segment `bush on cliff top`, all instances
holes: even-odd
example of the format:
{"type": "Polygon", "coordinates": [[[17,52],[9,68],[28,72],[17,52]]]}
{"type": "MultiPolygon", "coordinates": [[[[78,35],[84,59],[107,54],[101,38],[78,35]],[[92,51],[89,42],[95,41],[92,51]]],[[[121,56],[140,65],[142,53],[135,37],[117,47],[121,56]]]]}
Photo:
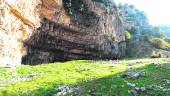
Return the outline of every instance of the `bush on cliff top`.
{"type": "Polygon", "coordinates": [[[126,40],[131,40],[132,37],[130,32],[126,31],[125,32],[125,36],[126,40]]]}
{"type": "Polygon", "coordinates": [[[148,40],[150,41],[149,42],[156,47],[162,49],[166,50],[170,48],[170,43],[164,40],[165,39],[157,38],[152,38],[148,40]]]}

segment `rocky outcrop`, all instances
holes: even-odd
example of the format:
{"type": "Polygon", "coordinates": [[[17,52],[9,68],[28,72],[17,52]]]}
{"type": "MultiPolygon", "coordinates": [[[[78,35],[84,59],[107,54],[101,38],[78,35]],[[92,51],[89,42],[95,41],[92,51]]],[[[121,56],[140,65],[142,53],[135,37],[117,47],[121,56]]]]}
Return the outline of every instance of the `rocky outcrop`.
{"type": "MultiPolygon", "coordinates": [[[[99,2],[96,0],[42,0],[39,2],[35,0],[31,1],[23,1],[25,5],[20,4],[20,0],[13,1],[16,3],[18,3],[18,5],[22,5],[25,9],[16,5],[10,5],[7,7],[14,11],[11,13],[6,13],[13,16],[12,19],[15,22],[20,22],[15,24],[20,27],[13,26],[17,29],[12,32],[7,35],[1,35],[4,37],[9,37],[6,42],[2,39],[4,43],[1,45],[5,45],[9,48],[0,50],[4,53],[6,49],[11,55],[6,57],[10,60],[17,60],[15,64],[21,64],[21,56],[22,58],[22,63],[27,64],[38,64],[43,63],[54,62],[58,60],[62,60],[85,59],[114,59],[120,57],[124,55],[125,47],[124,36],[123,31],[122,24],[120,20],[116,9],[114,3],[109,4],[114,8],[108,10],[107,6],[101,2],[99,2]],[[20,52],[23,48],[27,49],[27,53],[25,56],[20,52]],[[12,42],[17,42],[15,43],[8,43],[11,39],[13,38],[12,42]],[[11,50],[16,49],[15,53],[11,50]],[[26,6],[32,7],[27,9],[26,6]],[[30,14],[26,14],[28,10],[30,14]],[[17,44],[21,44],[19,48],[17,44]],[[14,37],[15,35],[20,37],[14,37]],[[27,3],[32,5],[27,5],[27,3]],[[8,36],[13,35],[10,37],[8,36]],[[10,56],[13,55],[13,57],[10,56]]],[[[1,32],[1,33],[5,34],[5,31],[1,32]]],[[[12,21],[7,24],[12,24],[12,21]]],[[[4,60],[5,63],[9,60],[4,60]]],[[[11,25],[9,29],[13,28],[11,25]]],[[[6,19],[6,16],[2,17],[6,19]]],[[[4,54],[7,55],[7,53],[4,54]]],[[[4,55],[1,56],[4,57],[4,55]]]]}
{"type": "Polygon", "coordinates": [[[0,66],[9,66],[21,64],[21,59],[24,54],[26,54],[26,50],[23,46],[24,41],[31,35],[35,26],[35,29],[39,27],[39,17],[35,9],[38,4],[38,2],[34,0],[0,0],[0,66]]]}

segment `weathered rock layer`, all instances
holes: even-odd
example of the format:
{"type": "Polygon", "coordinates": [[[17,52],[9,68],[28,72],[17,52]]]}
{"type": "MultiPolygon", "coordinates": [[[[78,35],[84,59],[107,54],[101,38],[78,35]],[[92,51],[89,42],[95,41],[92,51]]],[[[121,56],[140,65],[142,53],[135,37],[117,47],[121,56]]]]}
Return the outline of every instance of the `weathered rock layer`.
{"type": "MultiPolygon", "coordinates": [[[[3,43],[2,46],[6,46],[9,48],[0,50],[4,53],[6,49],[11,55],[8,56],[6,52],[3,56],[0,52],[0,54],[3,59],[6,55],[9,60],[13,60],[17,63],[12,64],[21,64],[21,56],[22,58],[22,63],[27,64],[38,64],[43,63],[54,62],[58,60],[62,60],[85,59],[112,59],[120,57],[124,55],[125,47],[123,30],[121,21],[120,20],[114,3],[112,4],[113,8],[108,10],[108,8],[102,3],[95,0],[42,0],[39,2],[35,0],[34,2],[28,1],[23,0],[24,4],[31,4],[26,10],[22,12],[23,8],[20,8],[18,6],[10,5],[11,8],[18,8],[20,9],[16,9],[19,15],[11,14],[12,15],[11,19],[15,22],[20,22],[13,27],[18,29],[11,31],[13,32],[8,31],[9,35],[4,35],[0,36],[3,38],[9,37],[5,43],[5,40],[0,38],[3,43]],[[27,48],[27,54],[24,56],[21,52],[23,48],[27,48]],[[24,34],[30,34],[27,36],[23,38],[24,34]],[[6,43],[10,41],[10,40],[12,40],[12,43],[6,43]],[[11,50],[16,49],[15,53],[11,50]],[[29,10],[29,14],[26,14],[28,10],[29,10]],[[17,44],[20,44],[20,48],[17,44]],[[20,37],[13,37],[18,36],[20,37]]],[[[8,22],[10,29],[14,28],[11,26],[12,22],[8,22]]],[[[20,4],[22,0],[16,0],[15,4],[16,3],[20,4]]],[[[5,30],[0,33],[5,34],[5,30]]],[[[7,60],[3,60],[5,65],[7,60]]],[[[8,17],[4,16],[3,19],[8,17]]],[[[0,28],[5,28],[3,27],[0,26],[0,28]]]]}
{"type": "Polygon", "coordinates": [[[26,52],[26,50],[23,46],[23,42],[28,38],[29,38],[32,33],[34,29],[34,27],[37,28],[39,27],[39,17],[35,9],[38,4],[39,3],[32,0],[0,0],[0,66],[8,66],[14,65],[21,64],[21,61],[22,55],[23,57],[26,52]]]}

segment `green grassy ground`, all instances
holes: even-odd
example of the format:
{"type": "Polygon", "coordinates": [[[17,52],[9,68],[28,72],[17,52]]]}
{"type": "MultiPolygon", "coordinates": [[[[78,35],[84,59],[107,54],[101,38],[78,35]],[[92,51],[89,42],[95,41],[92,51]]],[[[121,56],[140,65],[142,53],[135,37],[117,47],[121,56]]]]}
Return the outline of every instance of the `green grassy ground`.
{"type": "MultiPolygon", "coordinates": [[[[170,80],[170,59],[164,58],[166,59],[145,59],[131,60],[109,61],[87,61],[83,60],[75,61],[71,61],[63,63],[45,64],[33,66],[27,66],[25,65],[19,66],[15,69],[5,68],[0,68],[0,96],[50,96],[56,93],[56,89],[61,86],[65,85],[72,86],[80,86],[81,90],[80,96],[130,96],[132,95],[128,92],[133,88],[126,84],[128,83],[132,83],[136,85],[136,87],[145,87],[147,92],[151,96],[170,96],[170,90],[168,90],[169,86],[170,86],[169,82],[164,82],[170,80]],[[130,79],[122,78],[122,75],[129,66],[133,68],[133,71],[144,70],[143,76],[138,79],[130,79]],[[31,75],[29,74],[36,74],[35,77],[25,81],[20,81],[12,83],[10,82],[11,78],[14,78],[31,75]],[[3,86],[1,85],[6,84],[3,86]]],[[[67,95],[70,96],[75,96],[73,95],[67,95]]],[[[143,96],[142,94],[138,96],[143,96]]]]}

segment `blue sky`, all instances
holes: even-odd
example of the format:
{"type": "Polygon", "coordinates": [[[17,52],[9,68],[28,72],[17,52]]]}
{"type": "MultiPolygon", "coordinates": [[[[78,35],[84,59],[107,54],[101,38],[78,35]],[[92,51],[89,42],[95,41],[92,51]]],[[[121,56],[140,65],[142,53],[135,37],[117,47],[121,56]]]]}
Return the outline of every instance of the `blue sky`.
{"type": "Polygon", "coordinates": [[[148,18],[151,25],[158,25],[162,24],[166,25],[170,25],[170,0],[113,0],[117,3],[121,2],[122,3],[127,3],[132,4],[138,8],[139,10],[144,11],[147,15],[148,18]]]}

